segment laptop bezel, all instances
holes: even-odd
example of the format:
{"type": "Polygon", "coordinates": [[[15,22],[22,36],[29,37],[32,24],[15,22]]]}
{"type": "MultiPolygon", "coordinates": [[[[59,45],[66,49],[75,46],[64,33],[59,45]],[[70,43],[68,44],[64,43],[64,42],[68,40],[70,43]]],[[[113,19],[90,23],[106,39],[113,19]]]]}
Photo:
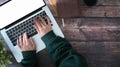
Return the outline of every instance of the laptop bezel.
{"type": "Polygon", "coordinates": [[[45,4],[45,5],[44,5],[39,8],[28,14],[23,17],[22,17],[19,19],[11,23],[0,29],[0,30],[5,29],[7,29],[19,22],[25,19],[39,11],[43,9],[42,8],[46,6],[46,4],[45,1],[43,0],[43,1],[45,4]]]}

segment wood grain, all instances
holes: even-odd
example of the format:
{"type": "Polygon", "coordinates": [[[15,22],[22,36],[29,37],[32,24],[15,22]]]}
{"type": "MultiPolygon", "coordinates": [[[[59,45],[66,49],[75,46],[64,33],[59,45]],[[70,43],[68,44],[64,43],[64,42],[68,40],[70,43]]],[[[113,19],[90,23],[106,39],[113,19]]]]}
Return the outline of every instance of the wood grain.
{"type": "Polygon", "coordinates": [[[64,27],[61,20],[59,21],[58,22],[65,36],[68,40],[74,40],[81,41],[79,40],[84,41],[111,41],[109,42],[113,41],[117,41],[116,42],[120,41],[120,33],[119,35],[120,31],[120,22],[119,24],[120,18],[76,18],[78,19],[74,18],[76,19],[72,19],[68,20],[70,19],[65,19],[64,27]]]}
{"type": "Polygon", "coordinates": [[[77,52],[85,57],[88,63],[89,67],[120,67],[120,62],[119,64],[120,56],[120,48],[119,50],[120,46],[120,42],[71,42],[71,43],[73,47],[73,50],[74,48],[77,52]]]}

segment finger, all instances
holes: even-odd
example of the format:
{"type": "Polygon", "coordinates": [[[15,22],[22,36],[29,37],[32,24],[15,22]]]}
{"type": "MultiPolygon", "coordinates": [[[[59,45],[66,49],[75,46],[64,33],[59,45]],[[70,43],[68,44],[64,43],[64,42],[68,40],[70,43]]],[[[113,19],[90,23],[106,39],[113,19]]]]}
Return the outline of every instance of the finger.
{"type": "Polygon", "coordinates": [[[41,23],[40,25],[41,21],[38,17],[38,19],[34,19],[34,20],[35,25],[39,25],[37,26],[42,27],[41,23]]]}
{"type": "Polygon", "coordinates": [[[19,40],[19,45],[22,46],[23,44],[22,36],[20,36],[18,42],[19,40]]]}
{"type": "Polygon", "coordinates": [[[28,41],[29,43],[27,33],[24,33],[23,36],[23,43],[24,45],[28,45],[28,41]]]}
{"type": "Polygon", "coordinates": [[[48,25],[51,26],[51,22],[49,17],[47,15],[46,19],[47,17],[48,25]]]}
{"type": "Polygon", "coordinates": [[[39,29],[39,24],[37,20],[35,20],[35,26],[38,31],[39,29]]]}
{"type": "Polygon", "coordinates": [[[42,28],[41,23],[40,26],[38,22],[40,21],[35,20],[35,28],[39,34],[40,34],[43,29],[43,26],[42,28]]]}
{"type": "Polygon", "coordinates": [[[24,33],[23,35],[23,45],[27,44],[26,43],[24,36],[24,33]]]}
{"type": "Polygon", "coordinates": [[[40,26],[39,25],[36,21],[35,28],[37,31],[37,32],[41,32],[39,31],[43,28],[40,26]]]}
{"type": "Polygon", "coordinates": [[[35,25],[39,31],[40,30],[42,29],[41,20],[40,19],[36,19],[35,21],[35,25]]]}
{"type": "Polygon", "coordinates": [[[17,44],[21,50],[20,42],[19,44],[19,39],[17,39],[17,44]]]}
{"type": "Polygon", "coordinates": [[[45,20],[41,17],[40,18],[42,27],[43,26],[47,25],[45,20]]]}
{"type": "Polygon", "coordinates": [[[37,20],[38,19],[33,19],[33,21],[36,25],[37,20]]]}
{"type": "Polygon", "coordinates": [[[34,21],[35,26],[34,26],[36,30],[39,30],[39,28],[38,28],[36,19],[32,20],[34,21]]]}
{"type": "Polygon", "coordinates": [[[40,31],[37,25],[34,26],[37,32],[40,33],[40,31]]]}
{"type": "Polygon", "coordinates": [[[43,27],[42,20],[41,21],[40,16],[37,20],[39,27],[43,28],[41,27],[43,27]]]}
{"type": "Polygon", "coordinates": [[[32,37],[30,37],[30,42],[33,44],[31,45],[35,45],[35,43],[32,37]]]}
{"type": "Polygon", "coordinates": [[[36,47],[36,46],[34,41],[32,37],[29,38],[31,39],[29,39],[31,43],[31,45],[35,51],[36,47]]]}

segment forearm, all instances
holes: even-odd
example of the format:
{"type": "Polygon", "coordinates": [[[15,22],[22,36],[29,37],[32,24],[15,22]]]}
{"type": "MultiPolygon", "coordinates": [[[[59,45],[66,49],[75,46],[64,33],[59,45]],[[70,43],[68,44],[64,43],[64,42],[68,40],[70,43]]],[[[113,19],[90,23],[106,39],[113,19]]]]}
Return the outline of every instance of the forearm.
{"type": "Polygon", "coordinates": [[[24,58],[21,62],[22,67],[38,67],[38,64],[36,56],[36,51],[24,51],[23,53],[22,51],[23,57],[24,58]]]}
{"type": "Polygon", "coordinates": [[[72,48],[69,42],[65,39],[57,36],[51,31],[52,32],[50,32],[43,37],[42,40],[45,42],[46,46],[47,49],[51,57],[55,63],[56,63],[57,67],[88,67],[85,65],[87,65],[84,58],[76,53],[72,48]]]}

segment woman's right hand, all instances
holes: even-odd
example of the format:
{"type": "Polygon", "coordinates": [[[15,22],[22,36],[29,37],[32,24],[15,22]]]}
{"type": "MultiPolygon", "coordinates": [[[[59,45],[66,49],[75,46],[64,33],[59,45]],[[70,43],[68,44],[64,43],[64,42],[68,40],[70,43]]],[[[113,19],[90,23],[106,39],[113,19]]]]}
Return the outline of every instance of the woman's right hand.
{"type": "Polygon", "coordinates": [[[50,19],[47,17],[46,16],[48,24],[47,25],[46,21],[43,21],[45,20],[40,17],[34,20],[35,26],[36,29],[38,33],[41,37],[48,33],[48,32],[52,30],[52,25],[51,27],[50,19]]]}

